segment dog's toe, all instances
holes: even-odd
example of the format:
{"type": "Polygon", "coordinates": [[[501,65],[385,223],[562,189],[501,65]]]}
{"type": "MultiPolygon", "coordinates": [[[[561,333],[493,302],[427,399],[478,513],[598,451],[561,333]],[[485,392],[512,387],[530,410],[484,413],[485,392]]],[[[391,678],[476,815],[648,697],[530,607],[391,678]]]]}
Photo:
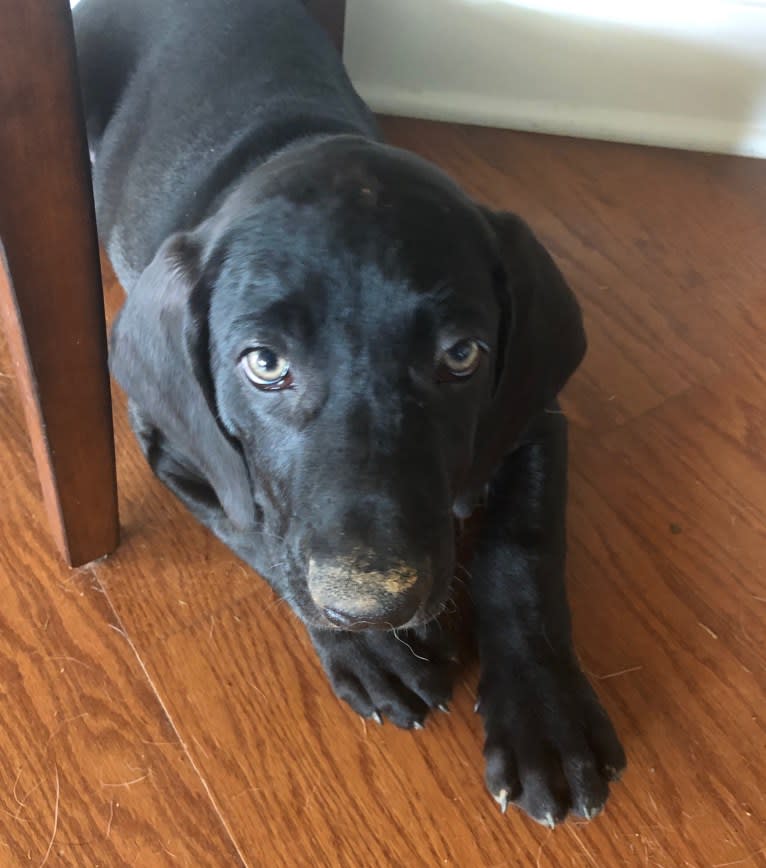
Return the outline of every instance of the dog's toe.
{"type": "Polygon", "coordinates": [[[362,716],[376,721],[384,718],[400,728],[417,730],[422,728],[430,710],[436,708],[447,712],[455,668],[451,643],[439,627],[427,627],[418,631],[341,633],[328,631],[313,637],[326,671],[336,694],[362,716]]]}

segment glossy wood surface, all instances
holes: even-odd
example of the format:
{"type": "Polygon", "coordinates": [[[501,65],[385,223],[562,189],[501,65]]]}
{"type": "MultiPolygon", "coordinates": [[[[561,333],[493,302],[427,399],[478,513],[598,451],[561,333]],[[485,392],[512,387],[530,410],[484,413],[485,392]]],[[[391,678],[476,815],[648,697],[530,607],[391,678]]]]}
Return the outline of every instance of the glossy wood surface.
{"type": "Polygon", "coordinates": [[[118,542],[118,525],[114,446],[98,249],[87,152],[76,70],[71,17],[68,0],[0,0],[0,320],[6,333],[24,409],[50,528],[60,552],[69,564],[80,565],[111,552],[118,542]]]}
{"type": "MultiPolygon", "coordinates": [[[[332,696],[299,622],[265,585],[192,520],[148,471],[127,428],[122,396],[117,396],[118,462],[124,543],[108,560],[70,574],[50,558],[10,367],[0,363],[0,473],[7,481],[0,511],[2,607],[0,614],[0,865],[51,865],[230,866],[536,866],[585,868],[766,866],[766,341],[766,163],[388,118],[383,125],[391,140],[437,161],[483,202],[523,213],[553,251],[583,302],[590,338],[590,354],[564,396],[571,417],[570,584],[579,653],[624,739],[631,764],[603,816],[590,825],[573,821],[551,833],[511,811],[503,818],[483,789],[480,720],[472,713],[477,673],[470,657],[458,682],[450,715],[439,714],[417,733],[365,724],[332,696]]],[[[122,296],[108,275],[108,307],[113,314],[122,296]]]]}

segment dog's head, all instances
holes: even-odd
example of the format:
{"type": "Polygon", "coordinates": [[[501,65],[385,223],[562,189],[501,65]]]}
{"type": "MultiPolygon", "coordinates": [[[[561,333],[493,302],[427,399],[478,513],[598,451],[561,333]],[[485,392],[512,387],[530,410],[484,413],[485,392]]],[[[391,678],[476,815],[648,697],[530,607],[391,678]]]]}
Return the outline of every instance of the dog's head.
{"type": "Polygon", "coordinates": [[[131,292],[112,336],[112,370],[156,436],[147,452],[151,463],[164,448],[179,479],[187,474],[186,499],[199,497],[202,517],[217,509],[240,534],[261,534],[266,575],[308,623],[349,627],[402,626],[431,618],[445,601],[453,574],[453,513],[463,514],[531,417],[555,397],[584,354],[584,339],[579,308],[554,264],[521,219],[477,207],[443,173],[407,152],[349,137],[310,144],[284,153],[254,172],[200,229],[168,239],[131,292]],[[268,559],[275,551],[277,562],[269,573],[268,559]]]}

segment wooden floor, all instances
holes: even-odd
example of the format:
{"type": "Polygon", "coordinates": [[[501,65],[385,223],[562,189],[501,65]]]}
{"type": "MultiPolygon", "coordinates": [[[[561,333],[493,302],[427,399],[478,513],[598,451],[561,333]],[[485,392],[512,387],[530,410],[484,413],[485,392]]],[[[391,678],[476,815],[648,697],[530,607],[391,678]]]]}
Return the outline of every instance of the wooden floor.
{"type": "MultiPolygon", "coordinates": [[[[587,867],[766,866],[766,163],[412,121],[388,120],[389,138],[444,165],[476,198],[524,214],[550,247],[585,305],[590,355],[564,396],[572,419],[570,587],[580,655],[624,739],[631,765],[604,815],[590,825],[571,822],[551,833],[512,811],[503,817],[482,787],[481,722],[473,713],[476,667],[469,662],[457,686],[451,715],[439,715],[417,733],[367,725],[332,697],[301,625],[264,584],[188,516],[147,470],[127,428],[123,400],[116,401],[123,544],[114,557],[71,573],[57,561],[46,528],[12,372],[4,354],[0,365],[0,476],[4,481],[0,526],[0,866],[117,866],[580,866],[587,867]]],[[[115,312],[121,292],[108,278],[109,307],[115,312]]]]}

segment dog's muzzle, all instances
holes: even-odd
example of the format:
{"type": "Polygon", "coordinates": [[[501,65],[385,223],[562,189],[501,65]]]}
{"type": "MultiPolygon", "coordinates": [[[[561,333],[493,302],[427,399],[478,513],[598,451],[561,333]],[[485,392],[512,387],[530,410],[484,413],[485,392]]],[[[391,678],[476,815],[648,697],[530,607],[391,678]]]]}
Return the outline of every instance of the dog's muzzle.
{"type": "Polygon", "coordinates": [[[310,558],[308,572],[308,590],[314,602],[333,625],[346,629],[397,628],[409,622],[426,598],[432,583],[430,569],[416,567],[401,561],[382,565],[377,558],[358,553],[354,555],[334,558],[310,558]]]}

